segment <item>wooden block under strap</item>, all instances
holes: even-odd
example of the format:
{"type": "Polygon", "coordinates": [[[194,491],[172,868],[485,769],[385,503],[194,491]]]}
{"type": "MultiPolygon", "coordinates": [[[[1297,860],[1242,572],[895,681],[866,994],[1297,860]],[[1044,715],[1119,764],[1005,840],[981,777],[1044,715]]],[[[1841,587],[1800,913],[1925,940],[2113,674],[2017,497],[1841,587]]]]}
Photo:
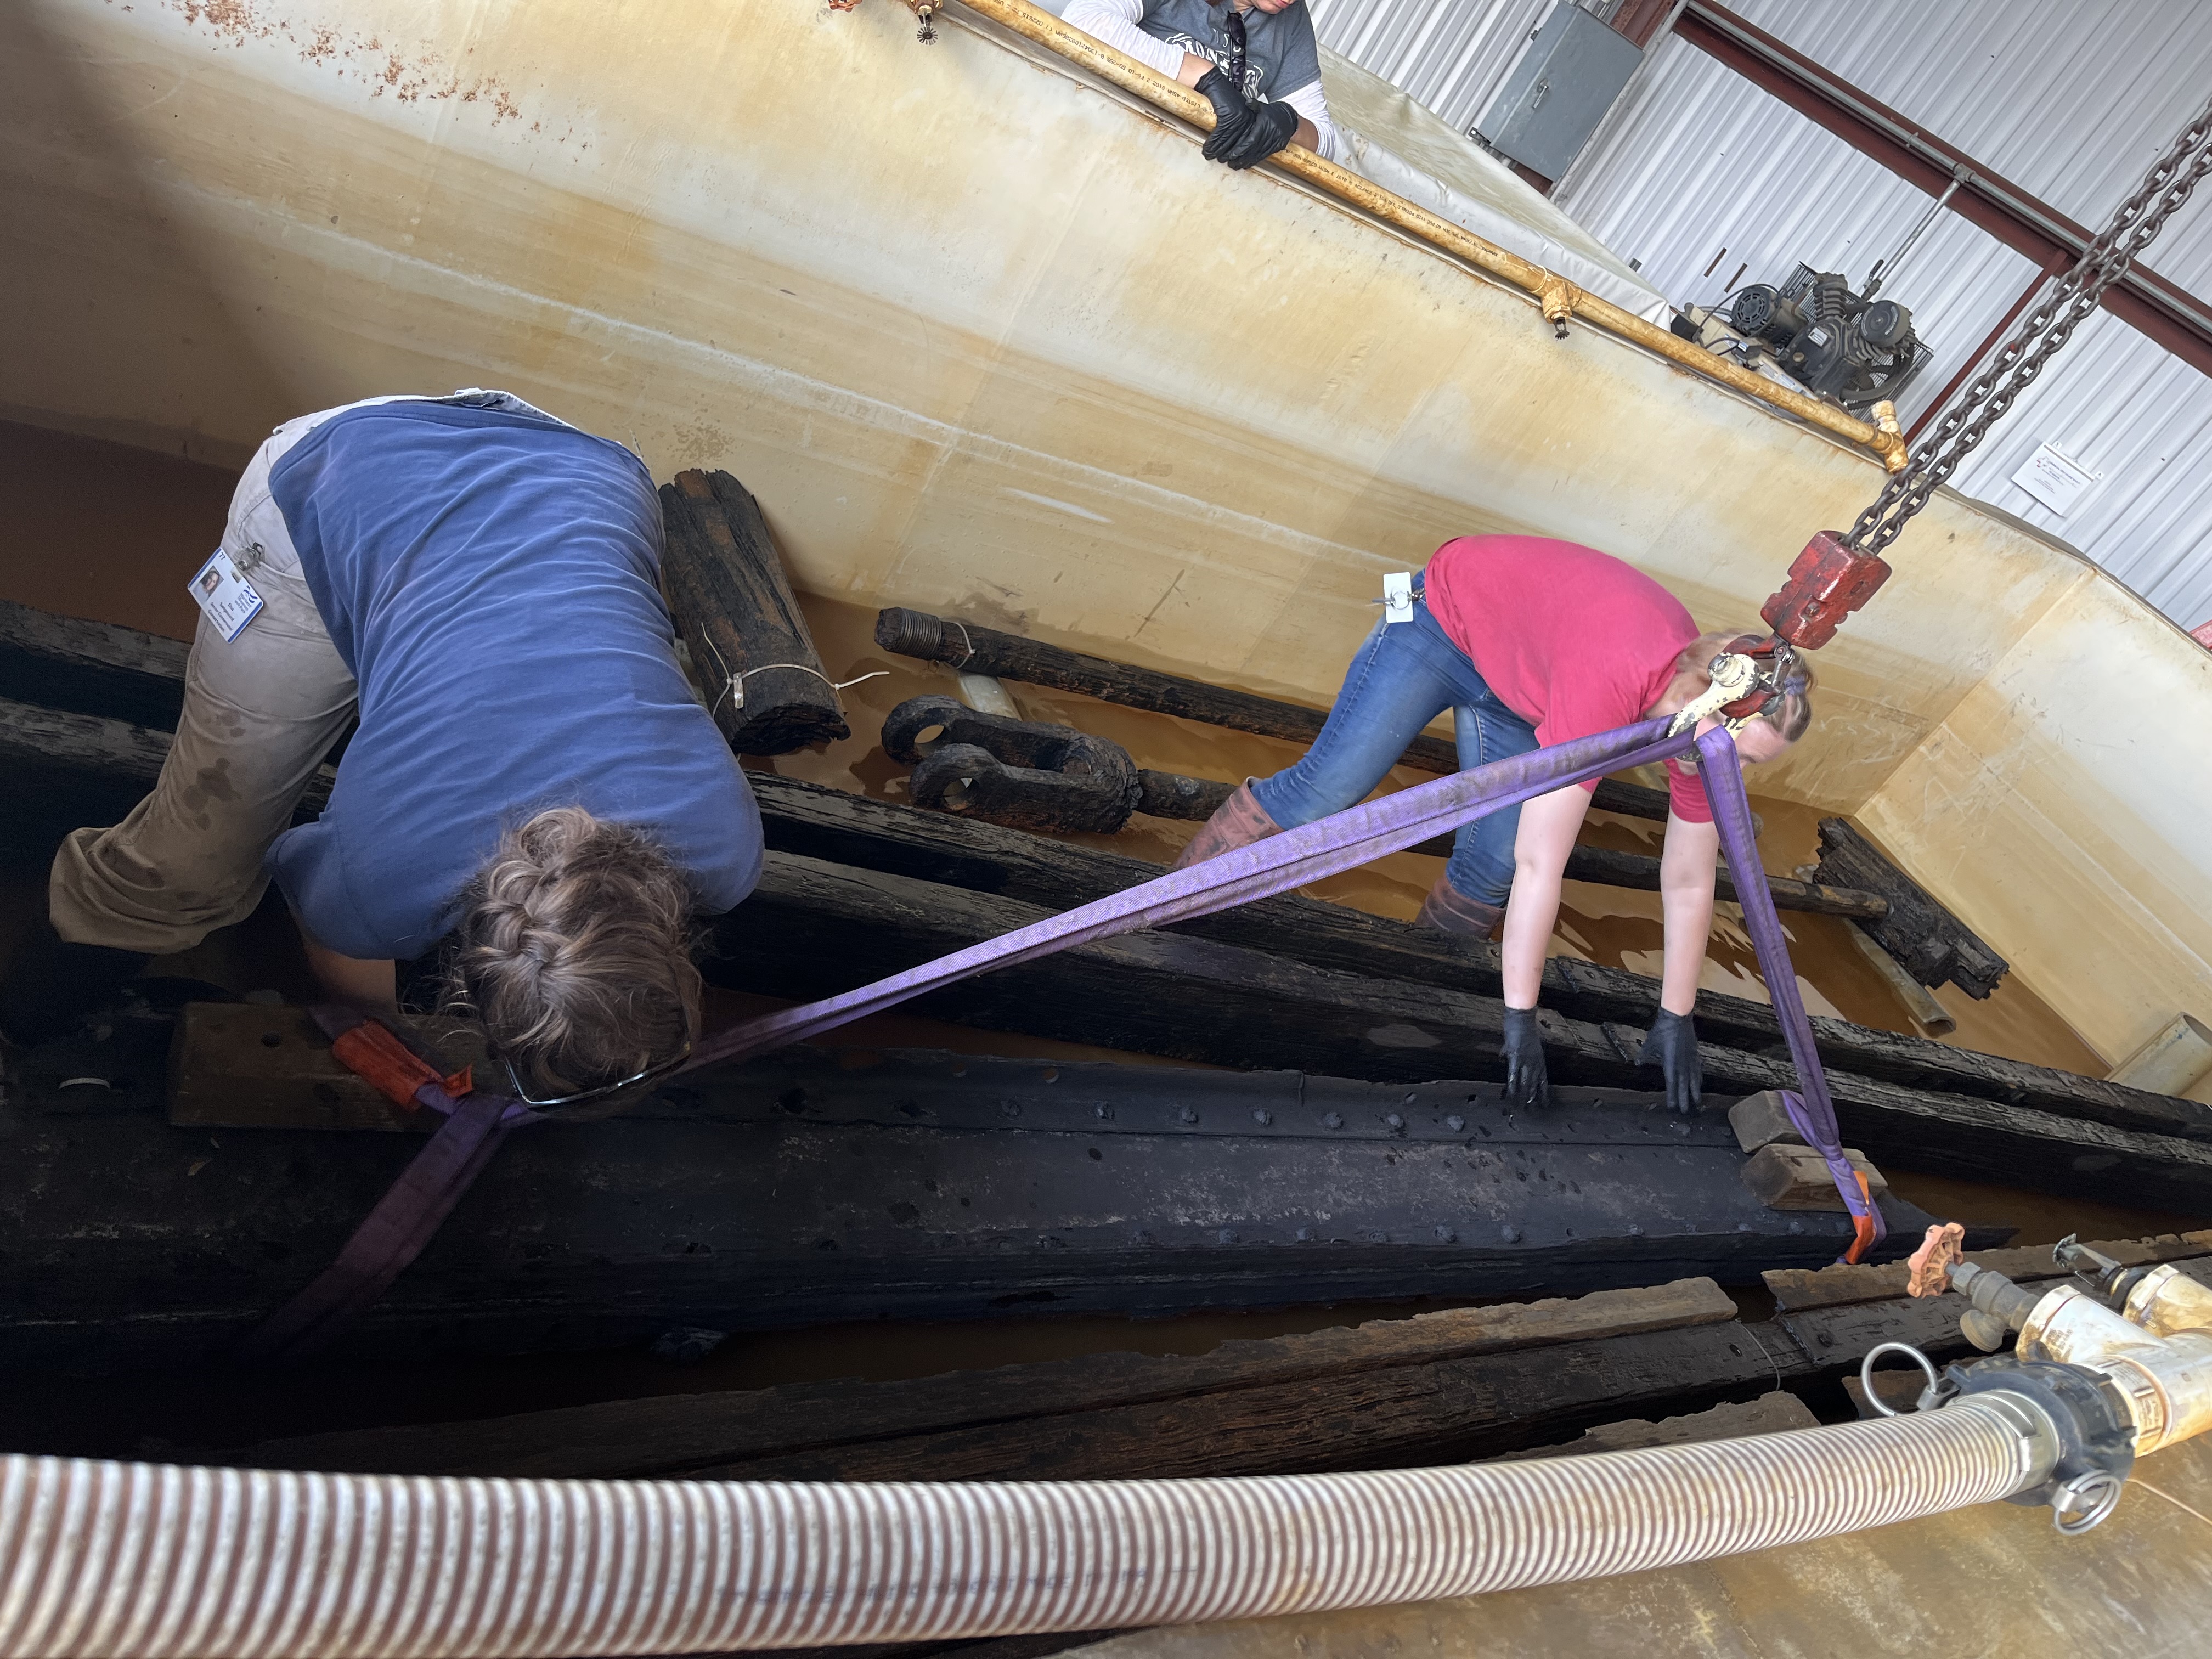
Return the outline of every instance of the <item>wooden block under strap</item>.
{"type": "MultiPolygon", "coordinates": [[[[428,1133],[441,1121],[434,1114],[398,1107],[340,1062],[307,1009],[242,1004],[187,1004],[179,1017],[171,1053],[168,1117],[178,1127],[377,1129],[428,1133]]],[[[488,1062],[480,1038],[466,1027],[449,1021],[433,1029],[416,1028],[416,1035],[432,1042],[445,1072],[488,1062]]]]}
{"type": "Polygon", "coordinates": [[[1782,1098],[1782,1091],[1771,1090],[1744,1097],[1729,1109],[1729,1120],[1744,1152],[1752,1155],[1773,1144],[1805,1145],[1803,1138],[1790,1118],[1782,1098]]]}
{"type": "MultiPolygon", "coordinates": [[[[1762,1148],[1747,1161],[1741,1174],[1745,1186],[1769,1208],[1789,1210],[1843,1211],[1848,1209],[1825,1160],[1814,1148],[1778,1142],[1762,1148]]],[[[1877,1196],[1887,1191],[1887,1181],[1862,1152],[1846,1148],[1844,1154],[1854,1170],[1865,1176],[1869,1194],[1877,1196]]]]}

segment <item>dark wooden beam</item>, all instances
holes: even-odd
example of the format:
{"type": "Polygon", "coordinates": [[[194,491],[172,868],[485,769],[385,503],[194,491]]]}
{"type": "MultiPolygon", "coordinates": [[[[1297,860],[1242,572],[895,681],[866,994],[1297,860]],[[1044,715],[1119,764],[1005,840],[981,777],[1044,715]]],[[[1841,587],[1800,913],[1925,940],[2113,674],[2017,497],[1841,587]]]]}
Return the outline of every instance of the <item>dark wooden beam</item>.
{"type": "MultiPolygon", "coordinates": [[[[1929,195],[1939,197],[1958,175],[1961,186],[1951,200],[1951,210],[2047,270],[2069,269],[2095,234],[1997,174],[1989,167],[1713,0],[1691,0],[1674,25],[1676,36],[1720,61],[1929,195]]],[[[2137,263],[2102,295],[2103,307],[2203,373],[2212,374],[2212,306],[2137,263]]]]}
{"type": "MultiPolygon", "coordinates": [[[[910,1004],[915,1012],[984,1027],[1231,1066],[1267,1063],[1378,1080],[1499,1077],[1504,1004],[1496,997],[1338,972],[1173,932],[1125,935],[960,982],[910,1004]]],[[[2018,1106],[1893,1085],[1836,1069],[1828,1077],[1848,1139],[1880,1164],[2212,1214],[2212,1144],[2128,1130],[2018,1106]]],[[[759,890],[721,935],[722,954],[704,964],[709,978],[744,989],[800,998],[830,994],[1013,930],[1049,915],[1043,908],[772,852],[759,890]]],[[[1649,1086],[1651,1077],[1636,1064],[1643,1027],[1573,1019],[1547,1006],[1538,1018],[1554,1078],[1595,1086],[1649,1086]]],[[[1707,1046],[1704,1054],[1707,1091],[1729,1097],[1796,1085],[1786,1057],[1707,1046]]]]}
{"type": "Polygon", "coordinates": [[[1727,1322],[1735,1318],[1735,1303],[1710,1279],[1689,1279],[1488,1308],[1453,1309],[1269,1339],[1227,1341],[1204,1355],[1159,1357],[1111,1352],[882,1383],[842,1380],[738,1393],[704,1393],[596,1404],[472,1422],[398,1426],[265,1441],[224,1459],[255,1467],[524,1478],[610,1478],[674,1475],[836,1443],[943,1433],[1005,1422],[1189,1401],[1237,1391],[1326,1382],[1372,1372],[1727,1322]]]}
{"type": "MultiPolygon", "coordinates": [[[[1105,896],[1159,874],[1158,866],[1131,858],[759,773],[752,775],[771,848],[1059,908],[1105,896]]],[[[2212,1109],[2124,1085],[1825,1017],[1814,1017],[1815,1033],[1827,1063],[1875,1080],[1973,1097],[2159,1133],[2212,1139],[2212,1109]]],[[[1502,994],[1501,957],[1495,944],[1449,937],[1335,904],[1287,895],[1179,925],[1174,931],[1273,954],[1338,972],[1497,997],[1502,994]]],[[[1546,965],[1544,1006],[1584,1021],[1647,1025],[1657,1010],[1658,981],[1619,969],[1554,957],[1546,965]]],[[[1706,1043],[1773,1055],[1784,1049],[1778,1025],[1767,1006],[1705,990],[1696,1004],[1698,1025],[1706,1043]]]]}
{"type": "Polygon", "coordinates": [[[58,616],[14,602],[0,600],[0,699],[55,709],[106,716],[142,727],[173,732],[182,704],[184,672],[190,647],[184,642],[115,625],[58,616]]]}
{"type": "Polygon", "coordinates": [[[660,489],[665,537],[661,577],[668,600],[714,717],[738,754],[771,756],[850,735],[836,691],[827,677],[758,504],[739,482],[726,472],[686,471],[660,489]]]}
{"type": "MultiPolygon", "coordinates": [[[[1741,1157],[1722,1117],[1687,1123],[1651,1108],[1651,1096],[1566,1089],[1551,1114],[1515,1113],[1479,1083],[1390,1085],[1303,1075],[800,1048],[673,1083],[605,1122],[536,1125],[512,1135],[432,1244],[343,1340],[336,1359],[550,1351],[636,1342],[674,1326],[749,1330],[871,1319],[980,1320],[1060,1313],[1139,1316],[1375,1298],[1553,1295],[1700,1273],[1730,1277],[1832,1260],[1849,1237],[1844,1218],[1769,1212],[1741,1185],[1741,1157]]],[[[327,1264],[420,1143],[415,1136],[170,1124],[160,1112],[170,1029],[141,1018],[22,1056],[0,1113],[0,1212],[9,1219],[0,1274],[0,1368],[68,1372],[189,1363],[218,1353],[327,1264]]],[[[290,1043],[301,1029],[286,1011],[201,1011],[228,1024],[231,1062],[269,1030],[290,1043]]],[[[223,1045],[185,1043],[188,1094],[218,1094],[223,1045]]],[[[1901,1242],[1931,1218],[1892,1206],[1901,1242]]],[[[313,1113],[317,1077],[295,1078],[301,1110],[313,1113]]]]}
{"type": "Polygon", "coordinates": [[[1815,878],[1880,895],[1886,902],[1882,914],[1856,919],[1864,930],[1921,982],[1932,986],[1951,981],[1978,1000],[1988,998],[2009,969],[2006,961],[1894,863],[1844,818],[1827,818],[1818,824],[1823,848],[1815,878]]]}

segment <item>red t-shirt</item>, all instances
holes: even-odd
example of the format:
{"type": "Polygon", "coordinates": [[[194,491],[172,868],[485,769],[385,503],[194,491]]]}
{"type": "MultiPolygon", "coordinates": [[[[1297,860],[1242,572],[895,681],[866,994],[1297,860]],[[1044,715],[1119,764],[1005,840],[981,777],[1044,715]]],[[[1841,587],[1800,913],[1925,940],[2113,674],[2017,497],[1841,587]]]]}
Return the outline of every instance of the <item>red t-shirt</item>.
{"type": "MultiPolygon", "coordinates": [[[[1540,743],[1547,746],[1613,730],[1639,720],[1668,686],[1679,653],[1700,631],[1685,607],[1657,582],[1617,558],[1576,544],[1534,537],[1494,535],[1455,538],[1438,550],[1425,570],[1425,600],[1449,636],[1469,658],[1500,701],[1534,726],[1540,743]]],[[[1695,773],[1668,762],[1672,811],[1687,822],[1711,822],[1711,808],[1695,773]]]]}

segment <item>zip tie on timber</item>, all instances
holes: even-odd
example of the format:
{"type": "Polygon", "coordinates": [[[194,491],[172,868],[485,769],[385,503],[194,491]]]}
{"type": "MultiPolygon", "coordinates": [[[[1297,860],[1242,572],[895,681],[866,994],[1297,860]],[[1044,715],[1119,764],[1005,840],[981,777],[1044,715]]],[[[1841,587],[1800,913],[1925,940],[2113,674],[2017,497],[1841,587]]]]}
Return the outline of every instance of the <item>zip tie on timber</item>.
{"type": "Polygon", "coordinates": [[[743,681],[751,675],[778,670],[786,670],[813,675],[836,693],[865,681],[890,674],[890,670],[873,671],[842,681],[832,681],[818,669],[800,663],[776,663],[760,665],[733,674],[710,635],[703,635],[727,678],[724,688],[707,710],[710,715],[720,707],[723,697],[733,696],[732,710],[743,709],[745,701],[743,681]]]}
{"type": "MultiPolygon", "coordinates": [[[[1544,313],[1557,331],[1576,315],[1705,379],[1718,382],[1873,453],[1892,473],[1903,469],[1907,456],[1904,436],[1858,420],[1844,410],[1697,348],[1625,308],[1577,287],[1540,264],[1520,257],[1293,143],[1269,158],[1269,163],[1318,187],[1326,193],[1541,301],[1548,285],[1556,283],[1563,314],[1544,313]]],[[[969,9],[1208,133],[1214,124],[1211,105],[1205,98],[1027,0],[961,0],[969,9]]]]}

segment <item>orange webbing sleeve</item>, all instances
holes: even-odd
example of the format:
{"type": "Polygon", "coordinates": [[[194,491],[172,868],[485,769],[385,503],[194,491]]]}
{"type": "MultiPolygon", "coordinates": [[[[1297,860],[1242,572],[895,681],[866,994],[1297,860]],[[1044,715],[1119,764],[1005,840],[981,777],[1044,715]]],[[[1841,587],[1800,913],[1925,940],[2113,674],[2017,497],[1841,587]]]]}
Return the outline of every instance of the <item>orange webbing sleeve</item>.
{"type": "Polygon", "coordinates": [[[417,1105],[416,1095],[426,1084],[435,1084],[457,1098],[470,1092],[472,1085],[471,1068],[465,1066],[450,1077],[441,1077],[430,1065],[407,1048],[386,1026],[375,1019],[368,1019],[341,1034],[332,1043],[333,1055],[392,1103],[410,1109],[417,1105]]]}
{"type": "Polygon", "coordinates": [[[1875,1225],[1872,1213],[1873,1204],[1867,1175],[1863,1171],[1854,1171],[1862,1195],[1867,1204],[1867,1213],[1855,1213],[1852,1218],[1855,1233],[1854,1242],[1847,1250],[1843,1259],[1846,1263],[1857,1264],[1866,1250],[1875,1241],[1875,1225]]]}

